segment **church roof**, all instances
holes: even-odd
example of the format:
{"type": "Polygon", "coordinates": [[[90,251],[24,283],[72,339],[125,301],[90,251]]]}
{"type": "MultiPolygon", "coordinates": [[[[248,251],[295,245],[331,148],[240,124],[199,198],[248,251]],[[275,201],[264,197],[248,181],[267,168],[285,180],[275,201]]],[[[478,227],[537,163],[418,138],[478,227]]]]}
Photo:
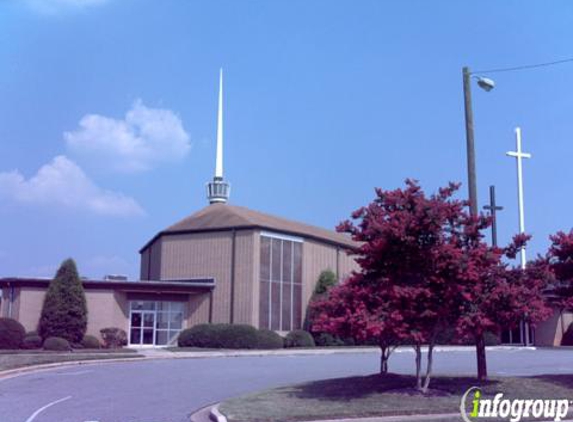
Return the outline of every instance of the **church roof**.
{"type": "Polygon", "coordinates": [[[330,230],[263,213],[246,208],[227,204],[216,203],[210,205],[178,222],[159,233],[142,248],[140,252],[144,250],[160,236],[166,234],[178,234],[198,232],[218,231],[236,229],[260,229],[313,239],[347,248],[356,247],[357,243],[351,240],[347,235],[330,230]]]}

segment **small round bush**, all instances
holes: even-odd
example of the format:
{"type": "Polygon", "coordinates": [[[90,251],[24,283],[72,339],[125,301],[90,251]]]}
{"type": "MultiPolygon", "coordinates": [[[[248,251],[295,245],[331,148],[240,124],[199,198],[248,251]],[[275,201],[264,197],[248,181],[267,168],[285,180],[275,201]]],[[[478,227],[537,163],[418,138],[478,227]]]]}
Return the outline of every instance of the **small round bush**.
{"type": "Polygon", "coordinates": [[[282,349],[284,346],[284,339],[280,335],[275,332],[271,330],[265,329],[259,329],[257,333],[258,338],[257,349],[282,349]]]}
{"type": "Polygon", "coordinates": [[[573,323],[571,323],[568,327],[566,331],[563,336],[561,343],[562,346],[573,346],[573,323]]]}
{"type": "Polygon", "coordinates": [[[43,349],[51,351],[70,351],[71,349],[70,343],[66,339],[58,337],[48,337],[43,344],[43,349]]]}
{"type": "Polygon", "coordinates": [[[42,339],[39,335],[35,334],[32,334],[28,333],[24,338],[22,343],[21,348],[26,349],[38,349],[42,347],[42,339]]]}
{"type": "Polygon", "coordinates": [[[9,318],[0,318],[0,349],[18,349],[21,345],[25,336],[25,328],[17,321],[13,319],[9,318]]]}
{"type": "Polygon", "coordinates": [[[336,347],[345,346],[345,342],[340,337],[327,333],[318,333],[313,335],[316,346],[325,347],[336,347]]]}
{"type": "Polygon", "coordinates": [[[82,347],[88,349],[98,349],[102,346],[98,338],[92,335],[85,335],[81,343],[82,347]]]}
{"type": "Polygon", "coordinates": [[[115,327],[108,327],[100,330],[100,333],[103,340],[103,344],[105,348],[119,348],[123,346],[127,345],[127,333],[123,329],[115,327]]]}
{"type": "Polygon", "coordinates": [[[302,330],[293,330],[286,335],[285,342],[285,347],[289,348],[298,347],[315,347],[315,343],[313,338],[309,332],[302,330]]]}

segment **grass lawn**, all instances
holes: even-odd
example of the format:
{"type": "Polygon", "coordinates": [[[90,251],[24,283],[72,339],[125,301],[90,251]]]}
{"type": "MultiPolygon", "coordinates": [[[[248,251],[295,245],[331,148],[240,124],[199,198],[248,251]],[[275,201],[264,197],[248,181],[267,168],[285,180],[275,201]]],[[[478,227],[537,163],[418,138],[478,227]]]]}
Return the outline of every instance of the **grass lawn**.
{"type": "Polygon", "coordinates": [[[0,371],[35,365],[63,362],[106,359],[127,358],[136,358],[142,356],[129,349],[108,350],[104,349],[85,349],[80,351],[66,352],[59,352],[36,350],[25,350],[3,351],[0,354],[0,371]]]}
{"type": "MultiPolygon", "coordinates": [[[[451,414],[459,412],[461,396],[468,388],[477,385],[477,380],[469,377],[437,377],[432,380],[431,392],[424,396],[411,387],[416,384],[413,376],[389,374],[334,379],[312,382],[269,390],[228,400],[221,404],[220,409],[230,422],[246,421],[253,422],[272,422],[329,419],[417,414],[451,414]]],[[[534,377],[494,378],[480,387],[485,398],[492,398],[498,392],[504,393],[504,398],[544,398],[553,399],[564,398],[573,399],[573,375],[547,375],[534,377]]],[[[461,421],[460,415],[455,418],[443,421],[461,421]]],[[[490,417],[487,421],[495,421],[490,417]]]]}

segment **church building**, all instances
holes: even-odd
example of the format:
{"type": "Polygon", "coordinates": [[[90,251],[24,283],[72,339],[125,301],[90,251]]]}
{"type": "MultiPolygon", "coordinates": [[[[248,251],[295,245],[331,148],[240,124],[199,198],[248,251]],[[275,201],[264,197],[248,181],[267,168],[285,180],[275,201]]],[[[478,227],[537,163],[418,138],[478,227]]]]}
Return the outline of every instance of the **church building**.
{"type": "MultiPolygon", "coordinates": [[[[180,330],[201,323],[241,323],[283,332],[301,328],[307,305],[320,273],[331,269],[342,281],[357,265],[346,252],[357,244],[344,234],[229,204],[230,186],[223,176],[223,77],[221,71],[219,85],[216,162],[214,179],[207,184],[208,206],[159,232],[141,250],[140,280],[84,280],[88,311],[88,333],[99,337],[99,330],[106,327],[120,327],[128,333],[129,346],[161,346],[175,343],[180,330]]],[[[36,330],[49,279],[0,278],[0,316],[18,319],[28,331],[36,330]]]]}

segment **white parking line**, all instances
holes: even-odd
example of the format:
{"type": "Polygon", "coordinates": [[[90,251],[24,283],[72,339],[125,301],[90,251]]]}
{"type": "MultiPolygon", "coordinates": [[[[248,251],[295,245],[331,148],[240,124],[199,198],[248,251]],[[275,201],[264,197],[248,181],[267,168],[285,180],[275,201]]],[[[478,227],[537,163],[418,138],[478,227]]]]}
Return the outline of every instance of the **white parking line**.
{"type": "Polygon", "coordinates": [[[41,412],[54,405],[67,400],[71,398],[71,396],[68,396],[61,399],[52,402],[40,408],[33,413],[25,422],[32,422],[41,412]]]}

